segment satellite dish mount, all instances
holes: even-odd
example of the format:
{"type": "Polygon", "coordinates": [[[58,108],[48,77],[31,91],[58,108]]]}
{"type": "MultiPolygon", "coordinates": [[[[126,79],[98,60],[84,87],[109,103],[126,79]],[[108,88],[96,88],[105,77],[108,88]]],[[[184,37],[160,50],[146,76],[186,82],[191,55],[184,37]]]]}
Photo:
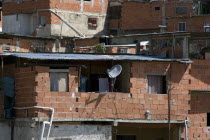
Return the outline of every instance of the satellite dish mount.
{"type": "Polygon", "coordinates": [[[111,77],[111,92],[113,92],[115,83],[116,81],[116,77],[119,76],[122,70],[122,66],[118,64],[118,65],[113,66],[111,69],[107,69],[107,72],[110,79],[111,77]]]}

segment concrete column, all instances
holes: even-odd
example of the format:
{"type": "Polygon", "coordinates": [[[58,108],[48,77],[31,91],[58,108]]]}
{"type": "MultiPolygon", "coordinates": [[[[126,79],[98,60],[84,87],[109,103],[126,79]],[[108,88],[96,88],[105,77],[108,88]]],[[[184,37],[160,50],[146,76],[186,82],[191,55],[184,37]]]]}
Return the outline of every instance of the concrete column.
{"type": "Polygon", "coordinates": [[[189,58],[189,42],[187,41],[189,41],[188,37],[184,37],[183,44],[183,59],[185,59],[189,58]]]}
{"type": "Polygon", "coordinates": [[[136,54],[140,54],[140,42],[139,40],[136,44],[136,54]]]}

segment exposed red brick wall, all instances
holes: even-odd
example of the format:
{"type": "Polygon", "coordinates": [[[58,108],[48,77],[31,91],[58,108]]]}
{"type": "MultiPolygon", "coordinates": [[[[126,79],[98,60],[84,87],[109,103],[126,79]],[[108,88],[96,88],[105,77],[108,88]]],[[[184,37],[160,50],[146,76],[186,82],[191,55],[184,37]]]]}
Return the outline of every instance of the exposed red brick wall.
{"type": "Polygon", "coordinates": [[[127,49],[128,54],[136,54],[136,49],[135,48],[127,47],[106,47],[106,52],[109,53],[119,53],[118,50],[119,49],[127,49]]]}
{"type": "Polygon", "coordinates": [[[83,47],[90,46],[94,46],[98,44],[99,44],[99,38],[87,38],[85,39],[75,39],[75,47],[83,47]]]}
{"type": "Polygon", "coordinates": [[[17,2],[3,2],[3,15],[6,15],[20,13],[31,13],[31,12],[36,10],[39,9],[50,9],[49,4],[50,4],[50,0],[38,0],[34,1],[24,1],[18,4],[17,2]]]}
{"type": "MultiPolygon", "coordinates": [[[[155,1],[157,2],[123,2],[122,4],[121,23],[120,28],[124,30],[139,29],[158,28],[158,26],[162,24],[162,5],[163,3],[159,1],[155,1]],[[155,10],[155,6],[156,7],[159,6],[160,8],[160,10],[155,10]]],[[[193,11],[192,10],[193,3],[191,2],[166,2],[165,7],[166,5],[166,17],[183,16],[188,16],[192,15],[193,11]],[[187,14],[176,14],[176,6],[184,6],[188,7],[188,9],[187,14]]]]}
{"type": "MultiPolygon", "coordinates": [[[[49,67],[36,67],[36,72],[38,73],[35,78],[35,80],[37,84],[35,91],[37,94],[35,98],[35,100],[38,106],[52,107],[55,108],[55,117],[64,117],[65,115],[65,113],[64,112],[68,110],[72,103],[71,95],[74,91],[76,93],[78,90],[78,72],[76,68],[74,67],[70,67],[69,70],[69,92],[50,92],[50,82],[49,71],[49,67]]],[[[39,117],[45,117],[49,115],[50,114],[43,113],[39,113],[39,117]]]]}
{"type": "MultiPolygon", "coordinates": [[[[35,81],[35,77],[36,73],[34,68],[32,67],[27,67],[23,68],[16,68],[15,73],[15,107],[31,107],[37,105],[35,101],[35,98],[36,94],[34,91],[36,85],[35,81]]],[[[26,117],[25,110],[15,110],[15,113],[16,117],[26,117]]],[[[30,108],[29,113],[29,117],[32,117],[34,114],[30,108]]]]}
{"type": "Polygon", "coordinates": [[[208,132],[209,127],[207,127],[207,112],[210,112],[210,108],[209,99],[210,98],[209,93],[196,92],[192,92],[191,97],[191,102],[190,100],[191,105],[191,109],[190,113],[189,118],[191,121],[191,126],[189,130],[190,130],[190,137],[194,139],[205,138],[209,138],[210,136],[209,130],[208,132]]]}
{"type": "MultiPolygon", "coordinates": [[[[38,9],[57,9],[75,11],[80,11],[81,7],[81,2],[79,1],[70,1],[72,0],[66,1],[48,0],[39,0],[35,1],[24,1],[18,4],[17,2],[4,2],[3,5],[3,15],[6,15],[20,13],[25,13],[34,11],[38,9]],[[32,5],[34,6],[31,6],[32,5]]],[[[101,0],[95,0],[93,5],[92,2],[93,1],[85,1],[84,4],[84,8],[83,12],[99,13],[103,13],[102,8],[103,10],[103,5],[104,7],[104,13],[106,13],[108,5],[108,0],[104,0],[104,4],[103,4],[101,0]]]]}
{"type": "MultiPolygon", "coordinates": [[[[69,83],[70,91],[68,92],[50,92],[49,72],[49,68],[40,67],[36,67],[37,74],[35,78],[37,85],[35,88],[36,97],[35,98],[35,102],[40,106],[46,106],[55,108],[55,117],[72,117],[105,118],[114,118],[145,119],[145,113],[146,109],[150,109],[152,119],[167,119],[168,109],[167,101],[168,95],[157,95],[147,94],[147,88],[146,73],[161,74],[166,74],[169,69],[169,63],[163,63],[137,62],[132,64],[131,73],[131,98],[128,93],[111,93],[107,94],[89,93],[77,93],[78,83],[78,71],[74,68],[70,68],[69,83]],[[71,98],[74,91],[76,98],[71,98]],[[151,69],[151,67],[156,67],[156,69],[151,69]],[[72,107],[72,111],[70,111],[70,107],[72,107]]],[[[171,118],[181,120],[185,119],[186,114],[188,114],[189,106],[188,102],[190,98],[187,90],[181,91],[180,89],[187,85],[186,81],[188,80],[187,74],[185,71],[186,66],[183,64],[173,64],[173,68],[180,67],[179,71],[172,71],[176,72],[176,76],[170,78],[178,85],[174,85],[174,89],[172,92],[172,98],[176,104],[172,105],[171,118]]],[[[43,113],[41,116],[46,117],[43,113]]]]}
{"type": "Polygon", "coordinates": [[[147,28],[151,28],[156,27],[162,23],[161,14],[162,13],[161,10],[157,11],[154,10],[155,5],[156,6],[160,6],[161,2],[124,2],[122,3],[121,24],[121,29],[136,29],[143,28],[141,29],[147,28]]]}
{"type": "Polygon", "coordinates": [[[18,41],[20,42],[20,46],[19,46],[20,48],[18,52],[33,52],[32,43],[46,43],[46,47],[48,51],[48,52],[52,52],[52,49],[54,40],[47,40],[33,39],[17,38],[13,37],[15,38],[9,39],[0,39],[0,52],[1,52],[5,51],[1,48],[4,46],[10,46],[10,51],[15,51],[17,43],[16,45],[17,40],[18,41]]]}
{"type": "MultiPolygon", "coordinates": [[[[194,60],[193,64],[187,64],[164,62],[132,62],[131,67],[131,72],[130,85],[131,83],[130,93],[110,93],[106,94],[92,93],[77,92],[78,84],[78,70],[74,67],[69,68],[69,85],[70,89],[69,92],[50,92],[49,69],[48,67],[31,67],[18,69],[17,73],[21,75],[20,81],[31,80],[25,85],[29,85],[28,89],[36,88],[32,91],[25,91],[22,93],[16,91],[19,97],[16,99],[25,98],[24,100],[16,100],[16,105],[24,106],[35,104],[39,106],[55,107],[55,118],[113,118],[136,119],[145,119],[145,110],[150,109],[151,119],[168,119],[168,94],[147,94],[147,74],[158,74],[167,75],[171,98],[170,102],[171,106],[171,120],[184,120],[189,117],[191,124],[189,131],[189,139],[196,140],[199,138],[208,138],[210,134],[206,132],[207,127],[206,124],[206,113],[209,109],[209,105],[207,100],[201,96],[195,97],[197,98],[191,96],[189,90],[194,90],[199,89],[208,90],[210,87],[209,73],[210,75],[210,60],[194,60]],[[201,100],[205,102],[197,104],[197,108],[198,112],[193,112],[194,106],[196,102],[201,100]],[[28,73],[28,76],[24,78],[21,74],[25,74],[28,73]],[[72,98],[72,94],[76,94],[74,98],[72,98]],[[31,94],[30,98],[26,97],[31,94]]],[[[39,117],[49,117],[49,113],[38,113],[39,117]]],[[[17,83],[15,88],[22,89],[22,84],[17,83]]]]}
{"type": "Polygon", "coordinates": [[[206,16],[197,16],[187,17],[183,17],[171,18],[167,19],[167,31],[170,32],[174,32],[178,31],[178,23],[181,22],[186,22],[186,31],[189,32],[204,32],[204,24],[205,22],[209,22],[209,20],[210,16],[208,15],[204,15],[206,16]]]}

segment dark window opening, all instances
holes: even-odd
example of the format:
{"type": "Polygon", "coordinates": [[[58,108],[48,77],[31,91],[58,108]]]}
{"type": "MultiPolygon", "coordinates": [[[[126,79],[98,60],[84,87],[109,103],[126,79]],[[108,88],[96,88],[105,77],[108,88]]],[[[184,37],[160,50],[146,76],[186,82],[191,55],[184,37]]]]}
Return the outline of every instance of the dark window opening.
{"type": "Polygon", "coordinates": [[[40,16],[39,19],[39,28],[46,26],[47,21],[46,16],[40,16]]]}
{"type": "Polygon", "coordinates": [[[187,7],[176,7],[176,14],[187,14],[187,7]]]}
{"type": "Polygon", "coordinates": [[[118,34],[118,30],[116,29],[111,29],[110,31],[110,35],[117,36],[118,34]]]}
{"type": "Polygon", "coordinates": [[[160,9],[159,5],[158,7],[155,7],[155,10],[160,10],[160,9]]]}
{"type": "Polygon", "coordinates": [[[130,71],[129,64],[125,63],[119,64],[122,66],[122,70],[120,74],[117,76],[115,81],[112,81],[107,72],[108,68],[109,69],[118,64],[113,64],[113,66],[110,62],[104,63],[102,62],[98,63],[94,62],[96,63],[91,63],[85,67],[82,67],[81,70],[80,78],[79,91],[82,92],[94,92],[98,93],[109,92],[114,92],[129,93],[130,89],[130,74],[127,74],[131,72],[130,71]],[[114,87],[112,87],[112,83],[114,82],[114,87]]]}
{"type": "Polygon", "coordinates": [[[201,4],[201,14],[210,14],[210,4],[208,3],[204,4],[201,4]]]}
{"type": "Polygon", "coordinates": [[[117,140],[136,140],[136,136],[134,135],[117,135],[117,140]]]}
{"type": "Polygon", "coordinates": [[[207,113],[207,126],[210,126],[210,113],[207,113]]]}
{"type": "Polygon", "coordinates": [[[151,94],[167,94],[167,87],[166,76],[154,75],[149,75],[147,76],[148,82],[148,93],[151,94]]]}
{"type": "Polygon", "coordinates": [[[186,23],[185,22],[182,22],[178,23],[178,31],[182,32],[185,31],[186,31],[186,23]]]}
{"type": "Polygon", "coordinates": [[[97,18],[88,18],[88,26],[91,27],[97,27],[97,18]]]}

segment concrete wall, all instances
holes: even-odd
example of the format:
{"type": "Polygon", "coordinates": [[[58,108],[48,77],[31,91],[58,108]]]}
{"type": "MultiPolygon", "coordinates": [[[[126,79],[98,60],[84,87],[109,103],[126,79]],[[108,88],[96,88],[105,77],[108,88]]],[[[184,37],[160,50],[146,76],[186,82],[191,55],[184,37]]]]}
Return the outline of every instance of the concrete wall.
{"type": "MultiPolygon", "coordinates": [[[[3,17],[4,22],[3,28],[3,32],[10,33],[14,33],[24,35],[31,35],[31,34],[39,36],[66,36],[71,37],[78,36],[78,34],[67,26],[65,23],[52,12],[50,12],[50,9],[60,16],[69,24],[72,24],[78,31],[87,36],[93,36],[97,35],[99,36],[105,34],[106,26],[105,28],[106,22],[106,17],[107,13],[108,1],[106,0],[79,1],[75,1],[67,0],[63,1],[51,0],[53,1],[45,0],[41,1],[37,0],[35,1],[25,1],[21,3],[13,2],[4,2],[3,11],[3,17]],[[31,9],[29,5],[34,5],[38,11],[35,15],[42,16],[46,16],[46,25],[36,31],[30,26],[34,25],[32,23],[29,27],[29,22],[33,22],[26,19],[26,16],[23,17],[22,21],[16,21],[16,17],[22,15],[28,15],[26,14],[18,14],[21,13],[34,13],[34,9],[31,9]],[[88,19],[89,17],[98,19],[97,23],[97,27],[88,27],[88,19]],[[21,28],[24,27],[24,31],[23,28],[21,28]],[[13,23],[11,24],[8,23],[13,23]]],[[[38,22],[39,17],[37,17],[38,22]]]]}
{"type": "MultiPolygon", "coordinates": [[[[102,36],[100,35],[106,34],[106,17],[105,15],[93,14],[93,15],[82,13],[84,14],[76,13],[77,12],[73,13],[63,12],[58,15],[61,17],[67,22],[76,28],[80,33],[85,35],[86,37],[91,36],[102,36]],[[91,17],[97,18],[97,27],[89,27],[88,24],[88,18],[92,18],[91,17]]],[[[57,24],[53,24],[57,18],[53,16],[52,15],[51,33],[52,36],[79,36],[74,30],[60,20],[57,20],[60,22],[57,24]]],[[[40,31],[39,30],[38,34],[40,37],[42,35],[40,31]]]]}
{"type": "Polygon", "coordinates": [[[3,24],[2,28],[3,32],[8,33],[10,33],[22,35],[29,35],[33,32],[32,27],[32,14],[17,14],[15,15],[9,15],[3,16],[3,24]]]}
{"type": "Polygon", "coordinates": [[[11,140],[11,131],[10,122],[8,121],[0,121],[0,139],[3,140],[11,140]]]}
{"type": "Polygon", "coordinates": [[[56,127],[52,127],[52,130],[50,136],[50,140],[57,140],[63,138],[68,138],[74,140],[111,140],[112,138],[112,126],[108,125],[75,125],[65,124],[61,124],[56,127]]]}
{"type": "MultiPolygon", "coordinates": [[[[112,126],[110,125],[83,125],[65,124],[58,124],[54,123],[52,126],[52,127],[49,140],[59,140],[63,139],[74,140],[111,140],[112,138],[112,126]]],[[[42,127],[42,122],[40,123],[36,123],[36,125],[32,124],[34,123],[20,122],[19,121],[15,123],[15,124],[13,136],[14,140],[36,140],[40,138],[41,131],[42,127]]],[[[44,137],[46,137],[47,133],[44,134],[44,137]]],[[[46,126],[45,132],[48,130],[46,126]]],[[[8,139],[3,139],[6,140],[8,139]]],[[[1,131],[0,133],[1,135],[1,131]]]]}

